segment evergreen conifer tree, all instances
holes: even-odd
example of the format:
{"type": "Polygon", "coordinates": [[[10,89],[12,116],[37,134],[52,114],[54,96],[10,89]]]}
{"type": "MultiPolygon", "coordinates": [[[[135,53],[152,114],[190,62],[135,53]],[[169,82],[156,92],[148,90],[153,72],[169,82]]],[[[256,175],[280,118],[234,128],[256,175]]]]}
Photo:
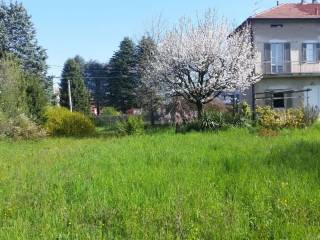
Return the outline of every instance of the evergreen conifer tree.
{"type": "Polygon", "coordinates": [[[63,69],[61,82],[60,83],[60,105],[65,107],[70,108],[69,102],[68,87],[68,81],[70,81],[73,110],[87,114],[88,114],[90,110],[89,93],[85,85],[84,80],[83,73],[81,69],[81,65],[74,59],[70,59],[66,61],[63,69]]]}
{"type": "Polygon", "coordinates": [[[120,48],[114,55],[110,61],[109,66],[110,70],[108,82],[108,104],[113,107],[124,112],[131,108],[136,106],[136,91],[135,93],[137,82],[136,59],[135,50],[135,46],[132,40],[126,37],[120,44],[120,48]]]}
{"type": "Polygon", "coordinates": [[[0,57],[4,58],[9,53],[18,58],[24,71],[37,76],[43,82],[46,89],[48,99],[53,90],[52,78],[47,76],[47,67],[46,61],[47,57],[46,50],[39,45],[36,38],[36,32],[30,16],[27,11],[21,3],[13,2],[6,4],[4,1],[0,1],[0,57]]]}
{"type": "Polygon", "coordinates": [[[98,62],[94,61],[89,61],[85,66],[85,82],[91,94],[91,98],[92,100],[95,104],[97,108],[97,114],[99,115],[102,107],[106,105],[106,96],[108,80],[108,71],[107,66],[98,62]]]}

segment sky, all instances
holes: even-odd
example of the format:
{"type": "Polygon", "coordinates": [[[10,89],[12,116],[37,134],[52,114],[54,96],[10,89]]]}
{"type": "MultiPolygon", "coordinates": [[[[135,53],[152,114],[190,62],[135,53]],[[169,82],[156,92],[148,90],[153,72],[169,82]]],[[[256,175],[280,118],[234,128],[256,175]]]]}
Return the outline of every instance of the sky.
{"type": "MultiPolygon", "coordinates": [[[[80,55],[87,61],[91,59],[96,60],[102,63],[106,63],[117,49],[121,40],[127,36],[131,37],[134,41],[138,41],[139,39],[151,25],[152,20],[160,16],[169,24],[176,23],[181,16],[188,16],[195,17],[197,13],[203,13],[207,8],[215,9],[220,16],[224,16],[234,24],[239,24],[247,18],[255,13],[259,12],[276,5],[277,0],[160,0],[92,0],[88,1],[80,0],[18,0],[24,5],[31,16],[37,32],[37,38],[41,46],[47,49],[48,56],[49,74],[60,77],[63,64],[67,59],[76,55],[80,55]]],[[[299,2],[299,0],[291,1],[280,1],[280,3],[293,2],[299,2]]]]}

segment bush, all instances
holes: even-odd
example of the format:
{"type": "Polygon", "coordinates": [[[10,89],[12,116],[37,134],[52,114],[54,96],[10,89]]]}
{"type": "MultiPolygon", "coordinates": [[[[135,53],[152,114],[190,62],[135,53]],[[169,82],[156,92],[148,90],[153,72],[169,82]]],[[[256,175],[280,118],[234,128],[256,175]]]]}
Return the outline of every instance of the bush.
{"type": "Polygon", "coordinates": [[[34,76],[29,75],[27,80],[26,87],[26,101],[28,109],[28,116],[31,116],[30,117],[38,122],[42,122],[43,113],[44,109],[48,102],[45,95],[44,87],[40,79],[39,79],[35,76],[34,76]]]}
{"type": "Polygon", "coordinates": [[[225,113],[220,112],[212,110],[210,111],[204,112],[203,115],[200,120],[196,120],[188,122],[186,122],[181,125],[177,124],[176,127],[176,132],[179,133],[184,133],[192,131],[216,131],[228,127],[228,125],[226,122],[225,115],[226,117],[225,113]]]}
{"type": "Polygon", "coordinates": [[[106,107],[102,109],[101,114],[102,116],[106,116],[117,117],[121,115],[122,114],[113,107],[106,107]]]}
{"type": "Polygon", "coordinates": [[[319,118],[319,108],[317,107],[307,107],[303,109],[304,115],[304,122],[306,126],[310,126],[314,124],[319,118]]]}
{"type": "Polygon", "coordinates": [[[204,113],[200,121],[200,125],[202,130],[209,130],[213,131],[221,129],[227,127],[227,125],[225,115],[224,113],[215,111],[209,111],[204,113]]]}
{"type": "Polygon", "coordinates": [[[140,134],[144,133],[144,128],[145,124],[143,118],[140,116],[129,116],[127,120],[122,121],[118,122],[117,127],[117,128],[120,133],[129,135],[140,134]]]}
{"type": "Polygon", "coordinates": [[[237,126],[238,127],[250,127],[252,124],[252,113],[249,104],[246,102],[241,102],[238,106],[238,111],[233,118],[233,125],[237,126]]]}
{"type": "Polygon", "coordinates": [[[39,122],[41,121],[43,111],[44,107],[48,102],[45,95],[44,82],[36,76],[28,73],[23,70],[18,60],[11,56],[7,56],[0,60],[0,105],[0,109],[9,117],[13,119],[20,115],[20,114],[24,114],[30,118],[39,122]]]}
{"type": "MultiPolygon", "coordinates": [[[[268,106],[269,107],[259,107],[257,108],[258,118],[258,122],[261,127],[268,129],[278,130],[284,128],[301,128],[307,126],[304,110],[302,109],[291,109],[284,111],[277,111],[272,109],[268,106]]],[[[310,121],[309,117],[307,121],[310,121]]]]}
{"type": "Polygon", "coordinates": [[[45,110],[44,119],[45,117],[45,128],[51,136],[56,136],[81,137],[90,136],[95,133],[95,128],[93,124],[88,117],[81,113],[75,112],[70,112],[68,109],[59,107],[50,107],[45,110]]]}
{"type": "Polygon", "coordinates": [[[11,138],[15,140],[32,140],[42,138],[46,136],[46,132],[39,126],[34,122],[24,115],[22,114],[17,116],[13,118],[8,118],[4,113],[0,112],[0,137],[3,138],[8,137],[6,138],[11,138]]]}

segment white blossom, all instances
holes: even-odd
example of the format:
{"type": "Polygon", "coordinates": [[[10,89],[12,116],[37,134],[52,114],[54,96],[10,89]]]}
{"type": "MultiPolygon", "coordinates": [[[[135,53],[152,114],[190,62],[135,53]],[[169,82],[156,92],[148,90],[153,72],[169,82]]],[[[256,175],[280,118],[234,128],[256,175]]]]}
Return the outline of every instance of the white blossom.
{"type": "Polygon", "coordinates": [[[198,108],[211,101],[225,91],[244,90],[261,79],[261,75],[255,73],[256,51],[252,43],[250,26],[245,26],[239,30],[232,32],[229,24],[223,20],[219,21],[210,10],[204,15],[203,19],[199,19],[195,22],[188,18],[181,18],[179,24],[164,32],[157,42],[157,48],[151,61],[148,68],[147,74],[161,83],[166,87],[167,93],[176,96],[182,96],[189,101],[196,104],[198,108]]]}

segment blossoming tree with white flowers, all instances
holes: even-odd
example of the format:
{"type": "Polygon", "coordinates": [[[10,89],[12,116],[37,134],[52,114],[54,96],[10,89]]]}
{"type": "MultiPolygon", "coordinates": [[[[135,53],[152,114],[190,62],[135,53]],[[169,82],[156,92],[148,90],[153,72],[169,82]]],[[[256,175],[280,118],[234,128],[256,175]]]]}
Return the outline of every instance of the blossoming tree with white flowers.
{"type": "Polygon", "coordinates": [[[201,117],[204,104],[208,103],[225,91],[244,90],[261,79],[261,75],[255,73],[256,52],[251,40],[251,32],[249,26],[244,26],[236,31],[232,32],[230,26],[226,21],[220,20],[209,10],[202,19],[199,19],[195,22],[188,18],[182,18],[179,24],[164,32],[158,40],[156,51],[151,59],[147,73],[152,78],[162,83],[168,93],[172,96],[181,96],[197,106],[198,117],[201,117]]]}

